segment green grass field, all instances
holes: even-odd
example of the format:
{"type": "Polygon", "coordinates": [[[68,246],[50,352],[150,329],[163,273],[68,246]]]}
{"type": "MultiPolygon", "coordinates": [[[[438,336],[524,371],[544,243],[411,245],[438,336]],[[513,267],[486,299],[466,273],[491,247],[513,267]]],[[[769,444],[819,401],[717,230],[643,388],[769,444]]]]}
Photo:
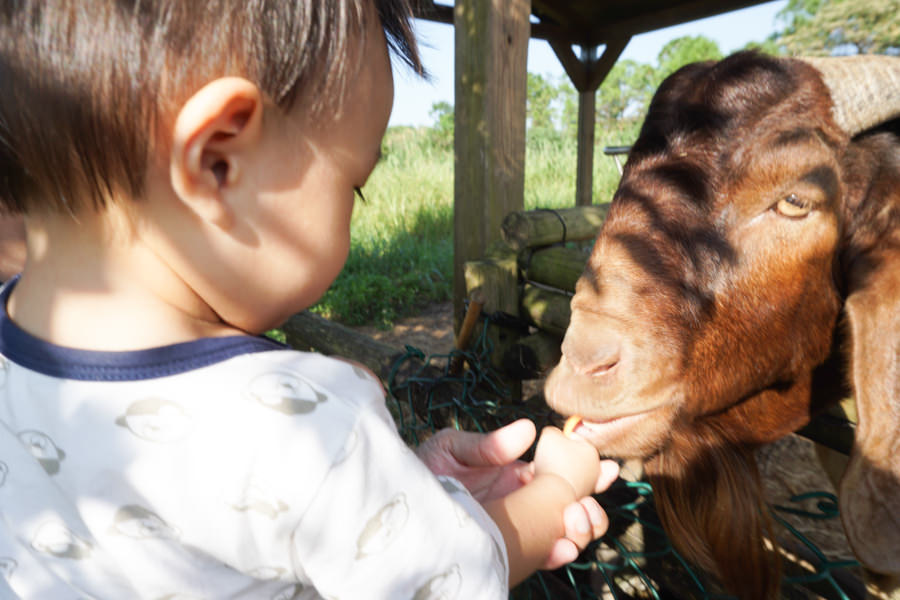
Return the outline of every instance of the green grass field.
{"type": "MultiPolygon", "coordinates": [[[[452,251],[453,161],[452,142],[445,137],[441,140],[433,128],[390,128],[383,143],[383,159],[364,188],[366,203],[357,202],[351,227],[351,250],[344,270],[313,310],[327,317],[349,325],[372,324],[387,328],[398,319],[413,314],[424,304],[450,300],[452,284],[452,251]]],[[[527,142],[525,176],[525,208],[558,208],[574,205],[576,156],[575,140],[555,131],[531,131],[527,142]]],[[[614,160],[602,153],[603,146],[629,144],[636,132],[634,125],[618,131],[598,132],[594,164],[594,202],[604,202],[611,198],[618,180],[618,173],[614,160]]]]}

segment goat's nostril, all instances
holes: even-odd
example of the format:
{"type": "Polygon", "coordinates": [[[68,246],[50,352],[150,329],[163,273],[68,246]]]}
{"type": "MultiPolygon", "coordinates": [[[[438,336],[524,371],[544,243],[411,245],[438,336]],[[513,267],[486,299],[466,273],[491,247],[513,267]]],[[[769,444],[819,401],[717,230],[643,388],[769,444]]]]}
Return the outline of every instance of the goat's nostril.
{"type": "Polygon", "coordinates": [[[562,352],[572,369],[581,374],[593,376],[602,376],[618,364],[620,357],[620,347],[618,340],[610,339],[599,341],[587,339],[583,340],[567,335],[562,345],[562,352]]]}

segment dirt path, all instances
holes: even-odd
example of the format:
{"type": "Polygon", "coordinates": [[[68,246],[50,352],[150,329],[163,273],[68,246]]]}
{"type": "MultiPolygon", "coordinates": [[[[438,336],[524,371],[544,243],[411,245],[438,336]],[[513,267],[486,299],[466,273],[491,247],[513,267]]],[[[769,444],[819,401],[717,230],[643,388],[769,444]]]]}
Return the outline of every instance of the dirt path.
{"type": "Polygon", "coordinates": [[[452,302],[446,302],[429,305],[422,309],[418,315],[399,320],[391,330],[383,330],[370,326],[357,327],[356,330],[377,340],[397,347],[402,349],[406,345],[414,346],[428,354],[448,353],[454,347],[454,338],[452,312],[452,302]]]}

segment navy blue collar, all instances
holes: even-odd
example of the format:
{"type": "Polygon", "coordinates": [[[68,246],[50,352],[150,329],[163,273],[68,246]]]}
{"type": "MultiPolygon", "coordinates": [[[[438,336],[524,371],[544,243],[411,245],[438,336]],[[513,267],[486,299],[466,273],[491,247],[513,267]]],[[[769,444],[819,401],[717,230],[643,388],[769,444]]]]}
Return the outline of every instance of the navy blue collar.
{"type": "Polygon", "coordinates": [[[9,295],[18,280],[17,275],[0,288],[0,353],[10,361],[37,372],[53,377],[93,381],[134,381],[174,375],[218,363],[239,355],[274,350],[283,350],[289,347],[265,337],[237,336],[206,338],[165,346],[133,351],[114,352],[85,350],[54,345],[33,336],[21,329],[10,319],[6,308],[9,295]]]}

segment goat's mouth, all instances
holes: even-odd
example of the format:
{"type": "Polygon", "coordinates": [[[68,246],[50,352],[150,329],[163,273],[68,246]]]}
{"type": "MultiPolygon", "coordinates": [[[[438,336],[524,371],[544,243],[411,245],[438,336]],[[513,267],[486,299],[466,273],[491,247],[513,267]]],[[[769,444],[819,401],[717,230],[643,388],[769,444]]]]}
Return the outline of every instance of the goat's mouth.
{"type": "Polygon", "coordinates": [[[642,458],[650,455],[658,449],[668,437],[676,410],[675,404],[665,404],[642,412],[606,418],[595,419],[582,417],[573,432],[597,448],[600,453],[604,455],[625,458],[642,458]]]}

